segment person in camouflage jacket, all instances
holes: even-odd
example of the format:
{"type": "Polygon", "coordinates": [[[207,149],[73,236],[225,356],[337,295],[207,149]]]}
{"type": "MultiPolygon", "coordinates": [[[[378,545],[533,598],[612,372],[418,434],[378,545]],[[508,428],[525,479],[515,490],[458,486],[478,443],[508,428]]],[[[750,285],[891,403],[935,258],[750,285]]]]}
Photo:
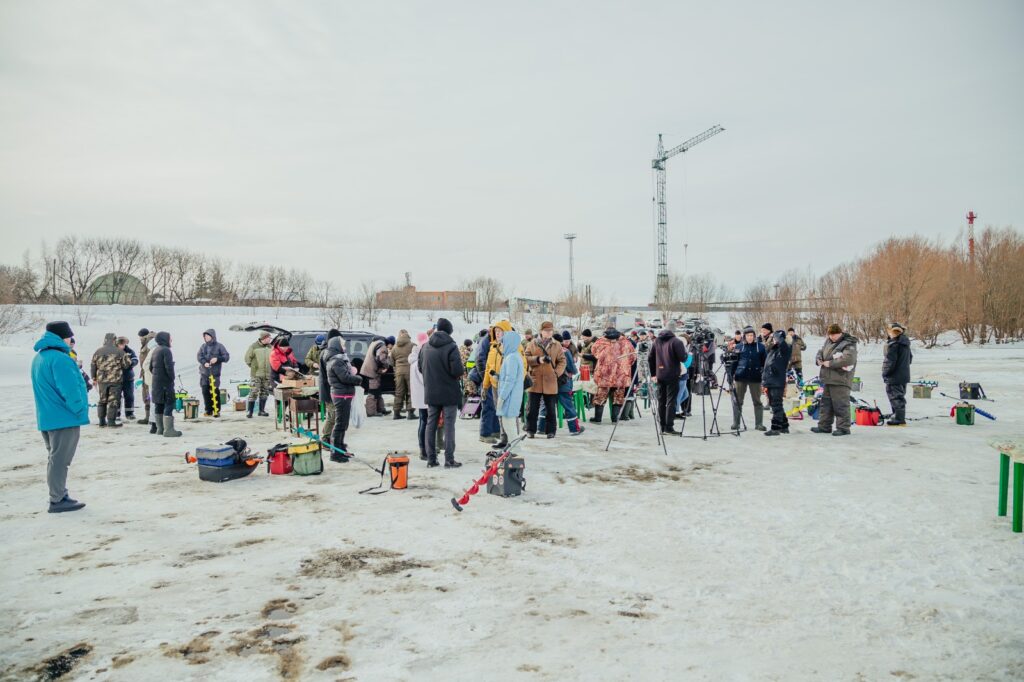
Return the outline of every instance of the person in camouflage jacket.
{"type": "Polygon", "coordinates": [[[117,428],[123,425],[117,419],[120,411],[122,384],[125,370],[131,366],[131,358],[116,345],[116,334],[106,333],[103,344],[93,355],[91,366],[91,376],[98,387],[99,397],[97,410],[98,426],[103,427],[109,426],[117,428]]]}

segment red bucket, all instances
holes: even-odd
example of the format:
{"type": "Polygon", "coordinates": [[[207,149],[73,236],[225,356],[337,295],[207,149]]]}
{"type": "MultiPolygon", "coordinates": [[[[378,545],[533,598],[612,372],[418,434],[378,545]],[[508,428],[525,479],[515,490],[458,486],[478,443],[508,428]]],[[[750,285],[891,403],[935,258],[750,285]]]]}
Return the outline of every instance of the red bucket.
{"type": "Polygon", "coordinates": [[[879,426],[881,415],[879,408],[869,407],[858,407],[856,410],[856,424],[860,426],[879,426]]]}
{"type": "Polygon", "coordinates": [[[278,475],[291,474],[293,469],[291,455],[288,453],[287,446],[276,446],[268,450],[267,464],[269,473],[273,475],[278,475]]]}
{"type": "Polygon", "coordinates": [[[582,381],[590,381],[590,367],[586,365],[582,365],[580,368],[580,377],[582,381]]]}

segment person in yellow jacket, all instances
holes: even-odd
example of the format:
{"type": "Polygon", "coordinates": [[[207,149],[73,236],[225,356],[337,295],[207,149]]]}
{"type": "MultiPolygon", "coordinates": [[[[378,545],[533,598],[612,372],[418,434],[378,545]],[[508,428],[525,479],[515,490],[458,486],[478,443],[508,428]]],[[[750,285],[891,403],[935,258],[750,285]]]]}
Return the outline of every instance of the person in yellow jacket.
{"type": "MultiPolygon", "coordinates": [[[[514,330],[511,322],[507,320],[500,320],[490,327],[488,331],[489,348],[482,372],[481,393],[483,397],[481,423],[481,441],[491,443],[494,438],[498,438],[498,443],[507,442],[507,436],[504,432],[495,412],[495,406],[497,402],[498,376],[504,359],[501,340],[503,333],[514,330]]],[[[519,354],[526,373],[526,358],[522,347],[520,346],[519,354]]]]}

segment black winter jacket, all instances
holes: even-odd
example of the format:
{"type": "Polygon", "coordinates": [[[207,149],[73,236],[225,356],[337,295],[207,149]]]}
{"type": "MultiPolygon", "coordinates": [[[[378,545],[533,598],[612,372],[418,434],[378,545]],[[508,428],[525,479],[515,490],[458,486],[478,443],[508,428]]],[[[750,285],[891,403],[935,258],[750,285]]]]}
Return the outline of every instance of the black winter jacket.
{"type": "Polygon", "coordinates": [[[898,336],[887,340],[885,346],[885,357],[882,367],[882,376],[885,384],[907,384],[910,380],[910,367],[912,360],[911,342],[904,332],[898,336]]]}
{"type": "Polygon", "coordinates": [[[773,332],[774,342],[766,354],[765,362],[761,380],[763,386],[767,388],[785,388],[787,371],[792,352],[792,346],[786,342],[786,333],[781,330],[773,332]]]}
{"type": "Polygon", "coordinates": [[[341,337],[332,337],[328,343],[326,348],[321,354],[321,361],[325,370],[321,376],[321,398],[331,402],[334,396],[354,396],[355,388],[362,384],[362,377],[352,372],[352,366],[347,355],[344,351],[341,337]],[[324,396],[324,385],[325,379],[327,383],[328,395],[324,396]]]}
{"type": "Polygon", "coordinates": [[[745,342],[737,346],[739,357],[735,374],[735,381],[757,383],[761,382],[766,356],[766,349],[759,339],[749,344],[745,342]]]}
{"type": "Polygon", "coordinates": [[[157,346],[151,353],[150,363],[151,367],[151,374],[149,378],[149,382],[151,393],[151,399],[154,404],[164,404],[175,401],[175,372],[173,355],[170,346],[170,335],[166,332],[158,332],[155,338],[157,346]]]}
{"type": "Polygon", "coordinates": [[[200,347],[197,353],[197,359],[201,381],[212,374],[215,377],[220,378],[222,365],[230,361],[230,355],[225,346],[217,341],[216,333],[214,329],[207,329],[204,333],[212,336],[212,341],[203,343],[200,347]],[[217,362],[209,367],[203,366],[216,357],[217,362]]]}
{"type": "Polygon", "coordinates": [[[685,345],[671,330],[663,329],[658,335],[649,354],[648,360],[651,373],[655,376],[659,382],[665,382],[678,381],[682,372],[682,365],[686,360],[688,356],[685,345]]]}
{"type": "Polygon", "coordinates": [[[429,406],[448,406],[461,404],[462,388],[459,380],[465,371],[456,343],[449,334],[443,331],[435,331],[425,346],[421,348],[418,362],[423,378],[425,403],[429,406]]]}

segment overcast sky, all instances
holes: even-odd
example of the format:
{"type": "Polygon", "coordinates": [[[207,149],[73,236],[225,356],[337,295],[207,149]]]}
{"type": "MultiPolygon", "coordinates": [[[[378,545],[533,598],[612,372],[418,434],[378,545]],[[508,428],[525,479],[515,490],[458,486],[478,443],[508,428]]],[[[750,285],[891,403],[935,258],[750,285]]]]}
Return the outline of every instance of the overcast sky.
{"type": "Polygon", "coordinates": [[[951,240],[972,208],[985,224],[1024,226],[1024,2],[505,2],[156,2],[3,0],[0,4],[0,222],[6,263],[65,234],[134,236],[145,241],[190,247],[242,261],[302,265],[348,289],[364,279],[396,282],[407,269],[421,288],[449,287],[477,274],[494,274],[521,295],[550,298],[568,288],[567,232],[576,232],[576,279],[625,304],[651,300],[655,268],[651,161],[659,132],[670,147],[718,123],[727,131],[668,162],[669,264],[681,272],[686,241],[690,272],[714,272],[739,292],[750,283],[796,266],[822,272],[892,234],[920,233],[951,240]]]}

